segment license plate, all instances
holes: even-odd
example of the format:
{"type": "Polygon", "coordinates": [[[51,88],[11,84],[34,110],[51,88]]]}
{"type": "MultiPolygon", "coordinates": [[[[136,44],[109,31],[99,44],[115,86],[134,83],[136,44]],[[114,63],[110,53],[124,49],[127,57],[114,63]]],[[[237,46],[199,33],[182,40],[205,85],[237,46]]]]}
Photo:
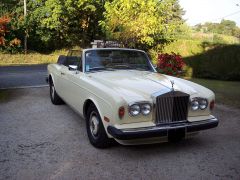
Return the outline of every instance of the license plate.
{"type": "Polygon", "coordinates": [[[177,129],[172,129],[168,130],[168,140],[172,142],[176,142],[181,140],[181,139],[185,138],[185,136],[186,128],[175,128],[177,129]]]}

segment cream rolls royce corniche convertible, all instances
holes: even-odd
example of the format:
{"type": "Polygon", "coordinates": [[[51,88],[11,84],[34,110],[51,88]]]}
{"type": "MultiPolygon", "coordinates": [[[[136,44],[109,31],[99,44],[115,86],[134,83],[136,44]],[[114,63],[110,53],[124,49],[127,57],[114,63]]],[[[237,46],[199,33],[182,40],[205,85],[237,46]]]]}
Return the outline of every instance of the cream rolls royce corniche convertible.
{"type": "Polygon", "coordinates": [[[177,141],[183,138],[190,137],[200,131],[216,127],[218,124],[218,120],[211,113],[214,107],[215,96],[212,91],[202,86],[186,80],[157,73],[147,54],[142,50],[122,48],[91,48],[93,49],[75,50],[71,50],[67,56],[59,56],[57,64],[52,64],[48,65],[48,75],[47,79],[50,89],[50,97],[53,104],[58,105],[64,102],[74,109],[76,112],[86,120],[86,128],[89,140],[92,145],[98,148],[108,147],[113,139],[123,145],[146,144],[170,141],[177,141]]]}

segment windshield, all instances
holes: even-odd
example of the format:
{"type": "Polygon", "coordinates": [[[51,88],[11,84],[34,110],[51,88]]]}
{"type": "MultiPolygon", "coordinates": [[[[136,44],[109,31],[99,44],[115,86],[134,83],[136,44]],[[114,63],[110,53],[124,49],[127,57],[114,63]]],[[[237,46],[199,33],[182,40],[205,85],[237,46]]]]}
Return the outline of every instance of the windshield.
{"type": "Polygon", "coordinates": [[[134,70],[153,71],[152,67],[145,53],[141,52],[142,51],[126,50],[104,50],[100,49],[102,50],[90,50],[85,53],[85,71],[87,72],[100,71],[113,71],[118,69],[125,70],[130,70],[128,69],[134,70]]]}

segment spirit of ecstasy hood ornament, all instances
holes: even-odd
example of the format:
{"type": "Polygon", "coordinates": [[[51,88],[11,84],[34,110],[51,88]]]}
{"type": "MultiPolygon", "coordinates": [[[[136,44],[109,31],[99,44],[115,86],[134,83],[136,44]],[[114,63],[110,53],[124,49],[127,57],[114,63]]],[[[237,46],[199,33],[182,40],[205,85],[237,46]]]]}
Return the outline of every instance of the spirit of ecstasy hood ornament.
{"type": "Polygon", "coordinates": [[[170,80],[170,81],[172,85],[172,91],[174,91],[174,80],[170,80]]]}

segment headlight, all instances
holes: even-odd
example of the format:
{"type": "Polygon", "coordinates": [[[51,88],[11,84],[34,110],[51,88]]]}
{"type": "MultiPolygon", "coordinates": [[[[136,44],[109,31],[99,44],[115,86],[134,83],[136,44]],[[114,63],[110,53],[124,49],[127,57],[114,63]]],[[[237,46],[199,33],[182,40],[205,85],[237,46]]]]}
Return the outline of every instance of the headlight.
{"type": "Polygon", "coordinates": [[[206,109],[208,105],[208,101],[205,99],[199,99],[199,106],[201,110],[202,110],[206,109]]]}
{"type": "Polygon", "coordinates": [[[138,115],[141,111],[140,106],[138,104],[134,104],[130,106],[129,109],[129,113],[133,116],[134,116],[138,115]]]}
{"type": "Polygon", "coordinates": [[[191,109],[194,111],[199,110],[197,109],[204,110],[207,108],[208,104],[208,103],[207,99],[199,97],[194,98],[191,102],[191,109]]]}
{"type": "Polygon", "coordinates": [[[141,105],[141,113],[144,115],[148,115],[151,111],[151,105],[149,104],[145,104],[141,105]]]}
{"type": "Polygon", "coordinates": [[[194,112],[195,111],[199,109],[199,103],[197,99],[194,99],[191,103],[191,108],[194,112]]]}

